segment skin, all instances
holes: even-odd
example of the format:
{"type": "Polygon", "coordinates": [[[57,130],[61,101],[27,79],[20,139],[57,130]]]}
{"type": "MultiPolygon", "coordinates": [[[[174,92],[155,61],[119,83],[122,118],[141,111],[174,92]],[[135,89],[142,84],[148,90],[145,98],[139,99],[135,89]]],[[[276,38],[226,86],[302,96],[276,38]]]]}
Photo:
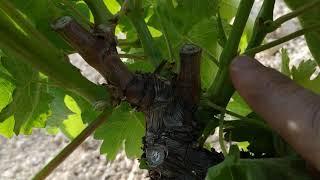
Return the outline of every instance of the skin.
{"type": "Polygon", "coordinates": [[[266,122],[290,144],[300,155],[319,171],[320,171],[320,96],[300,86],[288,78],[277,71],[266,67],[259,63],[258,61],[246,56],[239,56],[230,64],[230,76],[235,87],[239,93],[254,111],[264,118],[266,122]]]}

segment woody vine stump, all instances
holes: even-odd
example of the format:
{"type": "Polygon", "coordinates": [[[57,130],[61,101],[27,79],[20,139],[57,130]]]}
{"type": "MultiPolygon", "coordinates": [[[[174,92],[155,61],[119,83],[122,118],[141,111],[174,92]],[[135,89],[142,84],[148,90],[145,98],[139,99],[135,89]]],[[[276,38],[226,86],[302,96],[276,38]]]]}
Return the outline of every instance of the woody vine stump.
{"type": "Polygon", "coordinates": [[[200,146],[198,140],[201,129],[195,115],[198,105],[200,97],[200,69],[201,49],[195,45],[189,44],[184,45],[180,52],[180,59],[181,65],[179,74],[174,78],[170,80],[161,77],[155,73],[148,73],[146,74],[130,72],[126,66],[119,58],[116,48],[117,43],[114,33],[114,24],[103,26],[94,27],[92,32],[85,29],[70,17],[62,17],[55,22],[53,28],[62,35],[67,42],[80,53],[83,58],[93,67],[103,75],[107,82],[107,86],[112,95],[112,99],[119,101],[123,99],[145,114],[146,124],[146,133],[143,139],[143,154],[140,161],[146,161],[149,171],[150,179],[204,179],[208,168],[219,163],[223,160],[222,154],[218,153],[214,150],[210,151],[200,146]]]}

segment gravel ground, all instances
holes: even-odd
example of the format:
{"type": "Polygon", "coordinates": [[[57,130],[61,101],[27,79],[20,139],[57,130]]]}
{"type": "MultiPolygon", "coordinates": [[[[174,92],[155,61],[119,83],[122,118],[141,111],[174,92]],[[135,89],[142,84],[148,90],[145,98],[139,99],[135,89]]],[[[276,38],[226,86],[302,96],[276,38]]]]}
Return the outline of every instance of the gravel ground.
{"type": "MultiPolygon", "coordinates": [[[[39,170],[67,144],[69,140],[61,134],[55,136],[47,135],[43,130],[37,130],[30,136],[20,136],[7,139],[0,137],[0,180],[12,180],[10,179],[24,180],[29,179],[39,170]]],[[[113,162],[108,161],[105,156],[99,154],[99,150],[100,142],[90,137],[61,165],[50,175],[48,179],[53,180],[71,180],[75,179],[86,180],[96,179],[119,180],[134,180],[147,179],[146,172],[139,169],[137,160],[133,160],[126,158],[124,152],[120,153],[113,162]]],[[[283,45],[288,50],[291,60],[291,65],[297,64],[302,60],[306,60],[312,58],[303,37],[301,37],[283,45]]],[[[275,68],[280,68],[281,56],[279,52],[280,46],[258,54],[257,59],[267,66],[275,68]]],[[[300,28],[296,20],[287,23],[281,28],[275,32],[268,35],[267,41],[274,40],[300,28]]],[[[92,81],[97,82],[102,82],[103,80],[98,74],[94,72],[85,64],[74,60],[73,63],[82,70],[86,70],[82,73],[92,81]]],[[[289,10],[281,0],[277,0],[275,13],[275,17],[278,17],[289,12],[289,10]]],[[[217,138],[213,136],[212,141],[216,142],[217,138]]],[[[257,1],[257,6],[261,5],[261,1],[257,1]]],[[[77,59],[75,54],[72,59],[77,59]]]]}

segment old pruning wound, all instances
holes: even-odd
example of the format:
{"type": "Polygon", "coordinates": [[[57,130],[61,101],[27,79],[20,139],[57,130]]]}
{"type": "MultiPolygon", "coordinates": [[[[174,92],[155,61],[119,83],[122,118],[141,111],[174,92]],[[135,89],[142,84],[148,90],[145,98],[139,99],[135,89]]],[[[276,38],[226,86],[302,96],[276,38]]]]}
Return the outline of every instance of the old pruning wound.
{"type": "Polygon", "coordinates": [[[108,83],[108,89],[112,89],[111,93],[114,98],[125,100],[145,114],[146,120],[146,133],[143,139],[143,149],[144,153],[141,158],[148,166],[150,179],[204,179],[208,168],[222,161],[224,157],[219,153],[215,152],[214,150],[210,151],[199,146],[197,141],[200,129],[194,114],[198,106],[200,94],[200,69],[201,49],[195,45],[189,44],[183,46],[180,52],[181,65],[180,72],[176,78],[169,80],[160,77],[156,74],[152,73],[143,74],[130,72],[126,66],[119,58],[116,48],[117,45],[114,33],[114,25],[102,26],[93,28],[92,32],[85,29],[70,17],[62,17],[55,22],[53,28],[62,35],[64,39],[68,41],[71,46],[78,51],[87,62],[104,76],[108,83]]]}

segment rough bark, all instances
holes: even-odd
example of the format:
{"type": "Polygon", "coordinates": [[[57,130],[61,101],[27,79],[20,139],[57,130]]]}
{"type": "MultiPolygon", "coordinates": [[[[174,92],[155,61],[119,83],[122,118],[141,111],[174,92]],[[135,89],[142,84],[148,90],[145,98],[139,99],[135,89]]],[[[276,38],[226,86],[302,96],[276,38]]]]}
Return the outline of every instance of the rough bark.
{"type": "Polygon", "coordinates": [[[171,80],[167,80],[153,73],[146,74],[134,73],[130,72],[117,55],[116,44],[113,27],[103,29],[98,32],[90,32],[84,29],[70,17],[63,17],[56,22],[53,26],[55,30],[61,34],[82,56],[87,62],[104,76],[108,83],[108,87],[112,87],[117,91],[113,91],[114,97],[128,101],[131,105],[136,107],[145,114],[146,120],[146,133],[143,139],[143,151],[142,160],[146,161],[149,168],[150,179],[204,179],[208,168],[222,161],[223,156],[213,150],[211,151],[205,149],[198,144],[199,127],[195,115],[199,101],[200,93],[200,69],[201,49],[194,45],[188,44],[183,46],[180,52],[181,64],[180,72],[176,78],[171,80]]]}

